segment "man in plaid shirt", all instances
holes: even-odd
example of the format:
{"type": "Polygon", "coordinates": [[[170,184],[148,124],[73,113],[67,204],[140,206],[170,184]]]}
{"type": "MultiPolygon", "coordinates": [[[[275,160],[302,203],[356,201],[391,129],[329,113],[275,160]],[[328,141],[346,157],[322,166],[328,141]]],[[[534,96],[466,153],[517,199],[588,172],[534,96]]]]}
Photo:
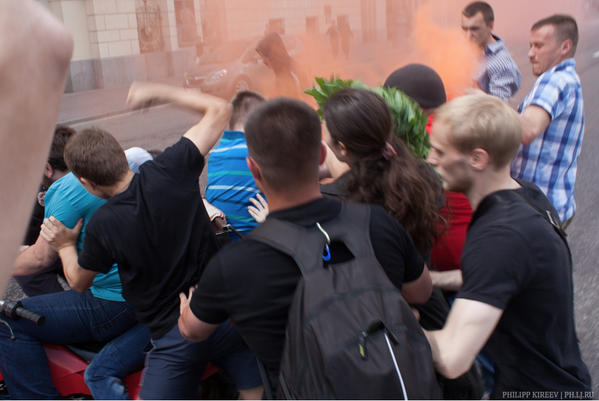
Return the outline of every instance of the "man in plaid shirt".
{"type": "Polygon", "coordinates": [[[530,181],[539,186],[551,201],[558,212],[564,228],[569,224],[576,210],[574,198],[574,186],[578,162],[584,131],[584,108],[580,80],[575,70],[576,64],[573,58],[576,50],[578,39],[578,30],[576,22],[572,17],[565,15],[555,15],[535,23],[531,30],[529,58],[531,62],[533,74],[539,77],[532,90],[519,107],[523,129],[523,141],[511,165],[512,177],[530,181]]]}
{"type": "Polygon", "coordinates": [[[478,68],[474,71],[473,78],[480,89],[484,92],[504,100],[511,98],[519,89],[521,85],[521,74],[505,46],[505,41],[492,33],[494,22],[494,13],[492,8],[487,2],[475,2],[468,5],[462,12],[462,28],[469,40],[480,48],[482,57],[478,68]]]}

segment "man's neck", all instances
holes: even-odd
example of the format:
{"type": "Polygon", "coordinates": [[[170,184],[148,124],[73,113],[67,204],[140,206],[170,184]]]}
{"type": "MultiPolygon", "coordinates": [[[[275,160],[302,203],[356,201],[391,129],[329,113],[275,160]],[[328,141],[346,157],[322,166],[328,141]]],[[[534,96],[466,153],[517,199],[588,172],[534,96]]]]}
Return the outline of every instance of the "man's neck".
{"type": "Polygon", "coordinates": [[[263,191],[268,201],[269,212],[273,212],[281,210],[288,209],[302,205],[318,199],[322,197],[318,183],[316,186],[312,186],[309,188],[287,192],[276,192],[265,189],[263,191]]]}
{"type": "Polygon", "coordinates": [[[478,180],[469,191],[465,194],[468,199],[471,206],[474,211],[476,210],[484,198],[495,192],[503,190],[510,190],[517,189],[521,187],[510,175],[510,171],[509,167],[496,171],[488,171],[486,175],[481,175],[478,180]]]}
{"type": "Polygon", "coordinates": [[[111,198],[123,192],[128,188],[131,181],[135,174],[130,170],[128,170],[124,177],[119,181],[115,184],[104,188],[104,190],[109,196],[111,198]]]}

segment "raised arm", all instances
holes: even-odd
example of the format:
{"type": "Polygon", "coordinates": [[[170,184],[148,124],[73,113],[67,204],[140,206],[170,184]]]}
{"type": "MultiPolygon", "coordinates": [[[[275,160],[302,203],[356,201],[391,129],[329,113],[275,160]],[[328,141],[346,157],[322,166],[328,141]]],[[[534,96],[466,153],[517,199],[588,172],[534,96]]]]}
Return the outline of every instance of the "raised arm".
{"type": "Polygon", "coordinates": [[[187,131],[184,136],[191,140],[198,148],[201,154],[205,156],[214,146],[227,125],[232,112],[232,106],[227,101],[208,94],[197,92],[189,92],[184,89],[167,85],[148,82],[134,82],[131,86],[128,97],[127,102],[131,107],[141,107],[148,102],[154,99],[160,99],[174,102],[180,105],[202,113],[203,116],[199,123],[194,126],[187,131]]]}
{"type": "Polygon", "coordinates": [[[5,286],[22,240],[45,163],[61,101],[73,47],[72,39],[66,28],[35,0],[0,0],[0,89],[0,177],[0,187],[2,191],[0,198],[0,290],[5,286]]]}

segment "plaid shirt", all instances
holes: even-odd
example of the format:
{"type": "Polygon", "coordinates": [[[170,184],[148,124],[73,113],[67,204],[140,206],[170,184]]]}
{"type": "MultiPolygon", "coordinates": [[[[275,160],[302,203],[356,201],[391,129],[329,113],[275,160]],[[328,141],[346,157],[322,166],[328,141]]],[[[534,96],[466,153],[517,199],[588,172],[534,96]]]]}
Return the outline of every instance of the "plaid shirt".
{"type": "Polygon", "coordinates": [[[505,46],[505,41],[497,36],[493,35],[496,42],[487,45],[484,50],[485,55],[481,62],[480,66],[476,72],[474,78],[481,90],[487,93],[504,100],[511,98],[519,89],[521,85],[521,74],[517,66],[511,57],[509,52],[505,46]]]}
{"type": "Polygon", "coordinates": [[[519,107],[519,113],[532,104],[541,107],[552,117],[548,128],[528,146],[521,145],[512,163],[511,172],[513,177],[531,181],[541,188],[556,208],[563,222],[574,215],[576,208],[574,197],[574,186],[578,162],[584,131],[584,108],[580,80],[575,70],[576,64],[573,58],[569,58],[542,74],[537,80],[532,90],[519,107]]]}

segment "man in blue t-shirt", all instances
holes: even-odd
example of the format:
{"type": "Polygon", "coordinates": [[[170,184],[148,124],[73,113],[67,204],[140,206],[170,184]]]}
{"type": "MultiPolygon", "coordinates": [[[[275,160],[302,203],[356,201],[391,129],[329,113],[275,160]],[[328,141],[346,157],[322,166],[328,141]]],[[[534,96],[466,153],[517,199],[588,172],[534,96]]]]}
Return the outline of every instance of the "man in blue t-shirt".
{"type": "MultiPolygon", "coordinates": [[[[90,288],[77,288],[78,271],[66,270],[65,275],[69,284],[77,290],[66,291],[33,297],[21,300],[25,308],[46,317],[46,323],[39,328],[27,320],[9,321],[17,340],[13,342],[7,327],[0,326],[0,369],[12,398],[22,399],[55,398],[59,395],[52,381],[46,355],[42,343],[68,344],[89,341],[109,341],[126,333],[117,344],[109,344],[94,360],[86,372],[86,380],[95,398],[112,399],[128,399],[122,380],[123,376],[136,367],[144,366],[142,349],[149,339],[149,332],[137,323],[132,307],[124,301],[116,263],[108,273],[96,275],[90,288]],[[117,347],[121,358],[114,360],[110,354],[117,347]]],[[[68,227],[83,226],[76,245],[78,253],[82,250],[85,227],[90,218],[105,201],[92,195],[86,191],[73,174],[69,173],[51,186],[45,196],[45,218],[53,216],[68,227]]],[[[35,271],[35,266],[20,265],[21,269],[14,274],[29,274],[35,271]]],[[[55,259],[59,254],[47,246],[49,250],[44,257],[55,259]]],[[[42,234],[37,241],[45,241],[42,234]]]]}
{"type": "MultiPolygon", "coordinates": [[[[206,188],[206,198],[209,203],[222,211],[225,215],[228,223],[244,235],[250,232],[259,223],[249,214],[248,207],[253,206],[249,199],[261,193],[257,187],[245,160],[249,156],[244,135],[245,123],[254,110],[266,100],[260,94],[250,91],[244,91],[238,93],[232,100],[233,111],[228,126],[229,130],[225,130],[219,144],[211,151],[208,161],[208,182],[206,188]]],[[[230,239],[235,242],[241,238],[233,234],[230,239]]]]}

